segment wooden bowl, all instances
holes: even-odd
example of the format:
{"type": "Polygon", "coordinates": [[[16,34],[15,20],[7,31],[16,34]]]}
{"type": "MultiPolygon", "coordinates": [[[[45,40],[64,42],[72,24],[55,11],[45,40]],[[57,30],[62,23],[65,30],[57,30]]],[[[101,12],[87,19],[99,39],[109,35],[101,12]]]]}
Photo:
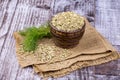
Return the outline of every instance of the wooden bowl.
{"type": "Polygon", "coordinates": [[[81,29],[80,29],[73,31],[67,32],[60,30],[59,30],[55,27],[53,26],[51,22],[50,23],[50,31],[53,37],[53,39],[57,47],[58,46],[64,48],[72,48],[76,46],[79,42],[79,41],[82,37],[85,31],[85,22],[84,20],[84,24],[81,29]]]}

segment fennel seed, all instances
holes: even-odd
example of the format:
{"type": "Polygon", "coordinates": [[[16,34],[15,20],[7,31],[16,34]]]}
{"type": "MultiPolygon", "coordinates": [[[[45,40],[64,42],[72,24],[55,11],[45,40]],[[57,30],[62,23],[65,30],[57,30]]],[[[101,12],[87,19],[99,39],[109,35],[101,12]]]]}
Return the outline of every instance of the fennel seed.
{"type": "Polygon", "coordinates": [[[73,12],[61,12],[63,13],[59,13],[53,17],[51,22],[53,26],[57,28],[58,30],[69,31],[67,32],[72,31],[79,29],[81,29],[84,24],[84,18],[77,14],[73,12]]]}

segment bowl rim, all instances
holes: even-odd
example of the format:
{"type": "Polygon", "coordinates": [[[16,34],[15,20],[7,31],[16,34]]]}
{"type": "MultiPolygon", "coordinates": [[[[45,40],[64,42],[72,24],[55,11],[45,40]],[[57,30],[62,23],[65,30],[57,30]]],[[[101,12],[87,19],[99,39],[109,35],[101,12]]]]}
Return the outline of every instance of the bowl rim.
{"type": "Polygon", "coordinates": [[[75,33],[81,31],[85,28],[86,24],[84,19],[84,24],[81,29],[79,29],[67,32],[68,31],[59,30],[55,27],[52,25],[51,20],[49,22],[50,27],[59,32],[66,33],[75,33]]]}

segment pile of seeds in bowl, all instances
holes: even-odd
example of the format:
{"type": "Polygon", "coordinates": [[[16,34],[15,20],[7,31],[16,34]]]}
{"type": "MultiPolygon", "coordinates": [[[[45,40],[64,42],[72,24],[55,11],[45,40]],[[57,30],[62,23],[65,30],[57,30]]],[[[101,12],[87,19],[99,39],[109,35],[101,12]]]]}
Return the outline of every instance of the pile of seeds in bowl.
{"type": "Polygon", "coordinates": [[[59,30],[66,31],[66,32],[73,31],[78,30],[76,29],[81,29],[84,24],[84,18],[81,16],[73,12],[61,12],[63,13],[59,13],[52,18],[51,24],[59,30]]]}

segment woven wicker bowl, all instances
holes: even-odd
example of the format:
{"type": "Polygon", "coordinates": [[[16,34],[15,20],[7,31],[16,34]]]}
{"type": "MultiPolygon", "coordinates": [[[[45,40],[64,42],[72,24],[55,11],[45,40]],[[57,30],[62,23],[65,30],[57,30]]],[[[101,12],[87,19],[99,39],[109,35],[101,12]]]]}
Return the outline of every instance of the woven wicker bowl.
{"type": "Polygon", "coordinates": [[[82,28],[71,32],[67,32],[59,30],[55,27],[51,24],[53,23],[50,23],[50,31],[53,37],[53,39],[57,47],[58,46],[64,48],[72,48],[76,46],[79,42],[79,41],[82,37],[85,31],[85,21],[84,24],[82,28]]]}

